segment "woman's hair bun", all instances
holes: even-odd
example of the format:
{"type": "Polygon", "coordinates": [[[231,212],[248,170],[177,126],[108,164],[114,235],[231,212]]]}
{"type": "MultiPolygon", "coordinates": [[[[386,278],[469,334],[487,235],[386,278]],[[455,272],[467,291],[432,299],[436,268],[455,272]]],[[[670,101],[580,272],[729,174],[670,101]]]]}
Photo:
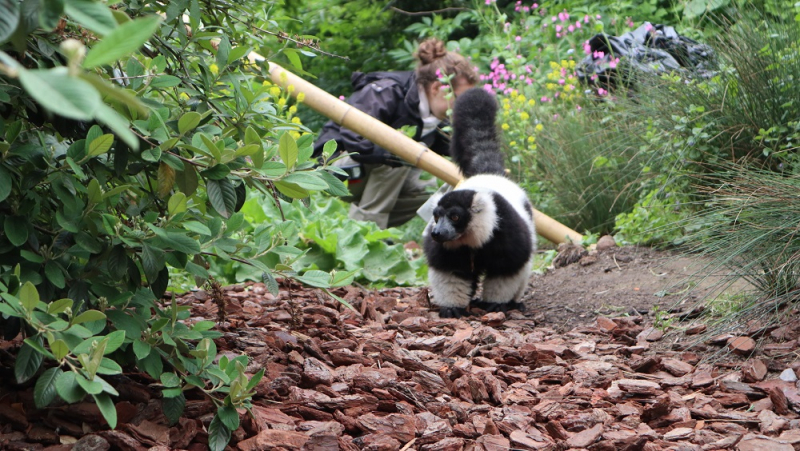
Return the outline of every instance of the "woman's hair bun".
{"type": "Polygon", "coordinates": [[[430,38],[420,43],[416,55],[422,65],[426,65],[431,63],[438,59],[447,55],[447,50],[444,42],[435,38],[430,38]]]}

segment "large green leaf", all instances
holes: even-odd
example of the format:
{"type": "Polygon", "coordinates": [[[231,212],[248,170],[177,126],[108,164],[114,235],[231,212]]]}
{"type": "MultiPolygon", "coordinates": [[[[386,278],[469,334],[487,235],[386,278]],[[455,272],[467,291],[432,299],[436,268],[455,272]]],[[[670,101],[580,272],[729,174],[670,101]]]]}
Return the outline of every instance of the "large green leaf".
{"type": "Polygon", "coordinates": [[[139,140],[130,129],[128,121],[114,109],[101,102],[96,109],[96,117],[97,121],[107,126],[122,140],[130,147],[136,151],[139,147],[139,140]]]}
{"type": "Polygon", "coordinates": [[[39,20],[41,27],[47,30],[52,30],[56,28],[59,22],[60,18],[64,12],[65,4],[65,0],[43,0],[39,12],[39,20]]]}
{"type": "Polygon", "coordinates": [[[218,413],[212,420],[208,428],[208,445],[211,451],[223,451],[229,442],[231,437],[231,431],[223,424],[218,413]]]}
{"type": "Polygon", "coordinates": [[[284,132],[279,139],[279,154],[282,160],[290,170],[294,166],[297,160],[299,152],[297,144],[294,138],[288,132],[284,132]]]}
{"type": "Polygon", "coordinates": [[[219,408],[217,412],[217,415],[228,430],[234,431],[238,429],[240,421],[238,411],[232,406],[227,405],[219,408]]]}
{"type": "Polygon", "coordinates": [[[81,388],[76,379],[76,373],[72,371],[66,371],[59,375],[56,381],[56,388],[57,392],[62,399],[68,403],[74,403],[80,401],[87,393],[81,388]]]}
{"type": "Polygon", "coordinates": [[[117,412],[114,404],[109,395],[105,393],[98,394],[94,394],[92,395],[95,400],[97,405],[103,416],[106,420],[110,428],[114,429],[117,424],[117,412]]]}
{"type": "Polygon", "coordinates": [[[19,216],[6,216],[4,222],[4,233],[13,246],[22,246],[28,239],[28,222],[26,218],[19,216]]]}
{"type": "Polygon", "coordinates": [[[233,214],[236,204],[236,196],[235,189],[227,179],[221,180],[206,180],[206,186],[209,200],[213,208],[223,217],[228,218],[233,214]]]}
{"type": "Polygon", "coordinates": [[[26,92],[44,107],[53,112],[68,118],[80,120],[88,120],[93,118],[102,102],[99,94],[92,85],[78,78],[69,76],[67,67],[60,67],[48,70],[19,70],[19,79],[26,92]]]}
{"type": "Polygon", "coordinates": [[[34,390],[34,399],[36,407],[40,409],[48,406],[55,398],[57,396],[56,383],[62,372],[59,368],[53,367],[43,372],[36,382],[34,390]]]}
{"type": "Polygon", "coordinates": [[[6,199],[10,193],[12,189],[12,178],[10,172],[6,169],[0,165],[0,202],[6,199]]]}
{"type": "Polygon", "coordinates": [[[117,23],[108,7],[103,3],[90,0],[66,0],[65,11],[68,15],[85,27],[101,35],[106,35],[110,33],[117,27],[117,23]]]}
{"type": "Polygon", "coordinates": [[[95,67],[112,63],[124,57],[140,48],[153,34],[156,30],[161,20],[160,16],[148,16],[125,23],[119,26],[106,36],[89,51],[83,64],[85,68],[90,69],[95,67]]]}
{"type": "Polygon", "coordinates": [[[43,355],[37,351],[27,343],[24,343],[18,352],[14,369],[15,377],[18,384],[23,383],[35,375],[39,368],[43,359],[43,355]]]}
{"type": "Polygon", "coordinates": [[[0,0],[0,43],[5,42],[15,31],[19,23],[19,1],[15,0],[0,0]]]}
{"type": "Polygon", "coordinates": [[[171,425],[177,423],[184,410],[186,402],[185,396],[182,394],[176,397],[164,398],[162,400],[162,409],[165,416],[167,418],[171,425]]]}

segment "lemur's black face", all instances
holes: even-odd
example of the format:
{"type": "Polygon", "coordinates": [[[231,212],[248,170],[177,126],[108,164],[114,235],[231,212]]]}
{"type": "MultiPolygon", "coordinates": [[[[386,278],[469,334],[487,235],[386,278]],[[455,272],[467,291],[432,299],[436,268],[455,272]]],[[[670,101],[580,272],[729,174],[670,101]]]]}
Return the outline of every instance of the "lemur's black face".
{"type": "Polygon", "coordinates": [[[460,191],[454,191],[444,195],[433,212],[435,224],[431,232],[431,238],[440,243],[456,240],[462,236],[466,230],[471,220],[471,216],[470,209],[474,195],[473,191],[462,190],[460,191]]]}

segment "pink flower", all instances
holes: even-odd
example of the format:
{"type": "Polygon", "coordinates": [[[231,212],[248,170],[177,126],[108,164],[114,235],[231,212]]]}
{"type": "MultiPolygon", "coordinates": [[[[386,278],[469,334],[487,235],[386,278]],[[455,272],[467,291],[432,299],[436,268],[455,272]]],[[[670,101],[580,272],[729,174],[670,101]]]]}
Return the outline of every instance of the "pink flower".
{"type": "Polygon", "coordinates": [[[548,23],[544,22],[542,24],[543,29],[544,27],[545,29],[548,25],[548,23]]]}
{"type": "Polygon", "coordinates": [[[565,22],[569,20],[569,15],[568,13],[564,11],[565,12],[560,12],[558,15],[559,19],[563,22],[565,22]]]}
{"type": "Polygon", "coordinates": [[[537,3],[533,3],[532,8],[538,8],[539,5],[537,3]]]}
{"type": "Polygon", "coordinates": [[[520,6],[515,6],[515,11],[518,12],[520,11],[520,6]]]}
{"type": "Polygon", "coordinates": [[[523,12],[527,12],[526,13],[530,11],[530,7],[526,6],[523,7],[523,12]]]}
{"type": "Polygon", "coordinates": [[[524,67],[527,73],[532,73],[532,69],[530,65],[525,65],[524,67]]]}
{"type": "Polygon", "coordinates": [[[576,109],[577,111],[581,111],[582,109],[580,105],[576,105],[576,109]]]}
{"type": "Polygon", "coordinates": [[[543,102],[548,102],[551,100],[546,96],[542,96],[544,97],[541,97],[540,101],[543,102]]]}
{"type": "Polygon", "coordinates": [[[598,88],[598,93],[600,96],[604,96],[608,94],[608,93],[609,92],[602,88],[598,88]]]}
{"type": "Polygon", "coordinates": [[[630,17],[626,17],[626,25],[631,28],[635,27],[634,26],[634,23],[630,17]]]}
{"type": "Polygon", "coordinates": [[[342,101],[346,100],[345,96],[341,95],[339,96],[339,100],[343,100],[342,101]]]}
{"type": "Polygon", "coordinates": [[[574,25],[570,25],[568,26],[568,30],[570,33],[574,32],[575,28],[575,26],[574,25]]]}
{"type": "Polygon", "coordinates": [[[557,32],[561,32],[563,28],[561,25],[556,25],[555,29],[556,29],[557,32]]]}
{"type": "Polygon", "coordinates": [[[584,53],[588,55],[589,54],[591,54],[591,47],[588,40],[584,42],[583,47],[584,53]]]}
{"type": "Polygon", "coordinates": [[[485,0],[485,4],[488,5],[489,5],[494,1],[492,0],[485,0]]]}
{"type": "Polygon", "coordinates": [[[563,79],[559,79],[558,82],[559,85],[565,85],[565,80],[563,79]]]}
{"type": "Polygon", "coordinates": [[[619,58],[615,58],[615,59],[609,62],[609,67],[612,68],[616,68],[619,61],[619,58]]]}
{"type": "Polygon", "coordinates": [[[556,16],[552,16],[551,19],[552,22],[556,22],[557,18],[556,16]]]}
{"type": "Polygon", "coordinates": [[[556,37],[559,38],[563,37],[562,36],[561,33],[556,33],[556,37]]]}
{"type": "Polygon", "coordinates": [[[522,39],[522,37],[520,36],[516,36],[515,39],[516,42],[520,42],[522,39]]]}
{"type": "Polygon", "coordinates": [[[595,81],[598,79],[598,75],[596,74],[594,74],[590,76],[590,80],[595,81]]]}
{"type": "Polygon", "coordinates": [[[554,119],[558,119],[559,117],[559,115],[558,114],[554,114],[553,117],[554,119]]]}
{"type": "Polygon", "coordinates": [[[435,73],[437,77],[437,78],[441,78],[442,76],[441,70],[437,68],[435,72],[435,73]]]}
{"type": "Polygon", "coordinates": [[[533,81],[531,78],[527,77],[525,77],[525,83],[529,85],[530,85],[534,82],[533,81]]]}
{"type": "Polygon", "coordinates": [[[603,17],[599,14],[598,14],[594,17],[598,20],[599,20],[603,17]]]}
{"type": "Polygon", "coordinates": [[[482,88],[491,94],[494,94],[494,92],[491,85],[489,84],[485,84],[482,88]]]}
{"type": "Polygon", "coordinates": [[[575,24],[576,29],[577,28],[581,28],[582,26],[580,20],[577,20],[575,24]]]}
{"type": "Polygon", "coordinates": [[[650,23],[646,23],[645,26],[645,30],[649,32],[650,31],[654,29],[654,28],[650,23]]]}
{"type": "Polygon", "coordinates": [[[588,15],[585,15],[584,18],[584,23],[587,23],[588,24],[590,19],[588,15]]]}
{"type": "Polygon", "coordinates": [[[593,53],[593,57],[594,59],[603,58],[605,54],[601,51],[596,51],[593,53]]]}

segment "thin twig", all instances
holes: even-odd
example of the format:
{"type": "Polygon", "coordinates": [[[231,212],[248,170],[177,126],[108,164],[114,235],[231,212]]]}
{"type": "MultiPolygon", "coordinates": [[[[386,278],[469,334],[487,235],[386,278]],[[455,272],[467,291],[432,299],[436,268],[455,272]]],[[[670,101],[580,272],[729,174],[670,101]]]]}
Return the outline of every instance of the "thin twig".
{"type": "Polygon", "coordinates": [[[422,11],[414,12],[402,10],[394,6],[390,6],[389,9],[402,14],[410,16],[424,16],[441,13],[456,11],[460,12],[469,11],[469,8],[457,7],[449,7],[437,10],[426,11],[422,11]]]}

